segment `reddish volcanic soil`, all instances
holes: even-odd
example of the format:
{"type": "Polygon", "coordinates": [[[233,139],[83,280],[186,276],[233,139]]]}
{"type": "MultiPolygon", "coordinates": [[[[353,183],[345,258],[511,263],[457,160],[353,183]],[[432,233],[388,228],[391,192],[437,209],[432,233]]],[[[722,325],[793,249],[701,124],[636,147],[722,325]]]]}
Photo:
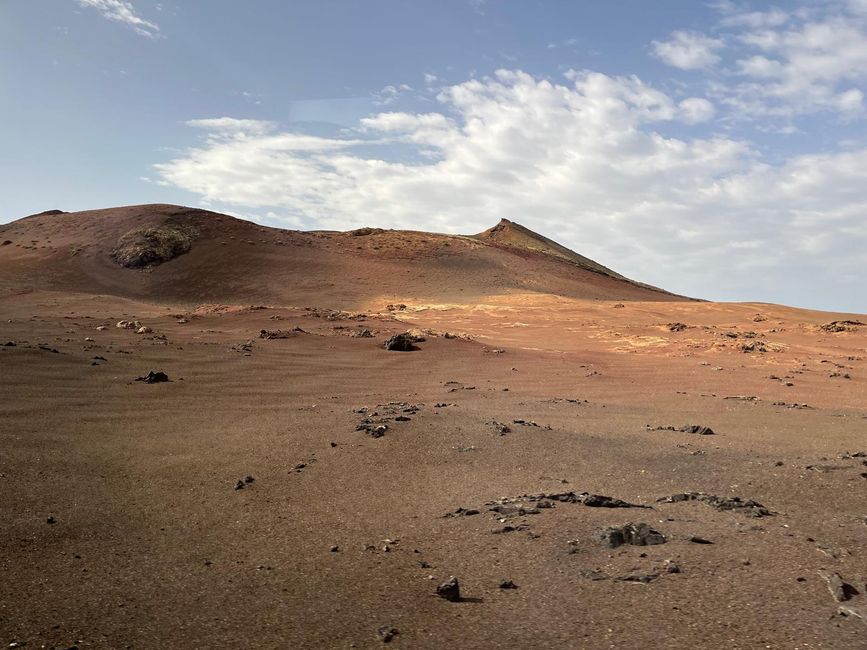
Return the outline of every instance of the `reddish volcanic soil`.
{"type": "Polygon", "coordinates": [[[138,206],[81,213],[36,215],[1,227],[0,272],[0,507],[5,525],[0,542],[0,642],[23,648],[374,648],[388,645],[411,648],[867,648],[867,325],[865,316],[806,311],[773,305],[698,302],[640,285],[507,221],[475,238],[410,232],[305,233],[264,228],[223,215],[169,206],[138,206]],[[138,269],[119,266],[121,237],[138,228],[173,229],[189,238],[189,252],[138,269]],[[610,546],[606,528],[647,523],[659,544],[610,546]],[[385,350],[387,337],[415,328],[423,338],[411,353],[385,350]],[[452,603],[435,592],[452,575],[459,580],[461,599],[452,603]],[[134,381],[152,370],[166,372],[168,383],[134,381]],[[710,427],[713,436],[679,430],[686,425],[710,427]],[[141,322],[143,332],[115,326],[121,320],[141,322]],[[595,494],[642,507],[615,507],[595,494]]]}

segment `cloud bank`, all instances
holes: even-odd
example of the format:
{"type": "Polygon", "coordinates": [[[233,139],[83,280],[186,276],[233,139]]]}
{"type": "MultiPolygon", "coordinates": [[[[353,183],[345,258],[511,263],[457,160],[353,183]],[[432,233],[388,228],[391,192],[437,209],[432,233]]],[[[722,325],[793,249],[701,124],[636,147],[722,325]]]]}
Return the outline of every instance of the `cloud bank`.
{"type": "Polygon", "coordinates": [[[725,86],[709,84],[705,96],[673,96],[633,76],[612,76],[590,71],[570,71],[557,81],[535,77],[519,70],[500,70],[491,76],[442,87],[427,112],[391,111],[369,115],[341,137],[321,137],[286,130],[271,122],[225,118],[193,120],[190,125],[206,131],[200,144],[155,167],[162,182],[194,193],[213,208],[268,213],[263,221],[276,225],[347,229],[365,225],[468,233],[481,231],[507,216],[631,277],[683,293],[708,298],[773,300],[801,305],[853,304],[852,292],[863,292],[863,270],[867,259],[867,146],[856,141],[827,151],[769,158],[757,144],[728,130],[713,131],[714,119],[724,125],[746,109],[756,121],[830,109],[840,116],[856,116],[860,110],[861,48],[867,53],[867,37],[855,35],[834,17],[794,16],[784,12],[740,13],[722,10],[721,27],[735,31],[706,45],[705,55],[662,49],[678,68],[714,65],[732,40],[762,49],[765,55],[727,57],[738,74],[762,83],[738,80],[725,86]],[[828,58],[810,58],[821,49],[828,58]]]}

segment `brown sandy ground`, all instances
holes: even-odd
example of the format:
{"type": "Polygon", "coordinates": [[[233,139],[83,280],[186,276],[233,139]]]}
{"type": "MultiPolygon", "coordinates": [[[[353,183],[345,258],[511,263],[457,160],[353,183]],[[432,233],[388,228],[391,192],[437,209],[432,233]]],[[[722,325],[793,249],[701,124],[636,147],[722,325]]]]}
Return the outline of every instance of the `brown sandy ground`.
{"type": "Polygon", "coordinates": [[[355,300],[365,318],[302,307],[348,304],[334,298],[263,309],[209,306],[183,300],[147,301],[43,289],[7,292],[0,297],[0,618],[0,642],[26,648],[381,648],[380,627],[398,630],[390,645],[411,648],[867,648],[867,531],[867,440],[867,326],[826,333],[820,324],[850,317],[766,305],[595,301],[512,290],[468,303],[405,299],[406,311],[388,312],[389,291],[355,300]],[[587,491],[652,508],[602,508],[561,500],[488,510],[500,497],[587,491]],[[667,537],[665,545],[607,547],[595,538],[598,530],[629,522],[646,523],[667,537]],[[694,501],[659,503],[661,498],[686,491],[756,500],[774,514],[757,518],[694,501]],[[435,330],[413,353],[388,352],[381,346],[387,336],[411,327],[435,330]],[[459,578],[463,600],[451,603],[435,595],[436,586],[452,575],[459,578]],[[837,603],[820,571],[838,574],[849,587],[837,603]],[[366,417],[389,426],[381,438],[355,429],[366,417]],[[166,371],[171,381],[149,385],[133,380],[151,370],[166,371]],[[152,333],[116,328],[120,319],[140,320],[152,333]],[[696,435],[662,427],[709,426],[716,435],[696,435]],[[287,338],[259,339],[261,329],[286,331],[287,338]],[[473,516],[444,517],[459,508],[480,510],[473,516]]]}

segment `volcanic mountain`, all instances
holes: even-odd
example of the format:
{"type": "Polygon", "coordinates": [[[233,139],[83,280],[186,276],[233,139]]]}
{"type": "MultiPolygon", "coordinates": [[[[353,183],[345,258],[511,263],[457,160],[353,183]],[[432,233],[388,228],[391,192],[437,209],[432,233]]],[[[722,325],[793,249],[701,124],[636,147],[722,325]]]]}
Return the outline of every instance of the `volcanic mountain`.
{"type": "Polygon", "coordinates": [[[270,228],[219,213],[172,205],[140,205],[70,213],[52,210],[0,226],[0,266],[4,288],[61,290],[181,303],[258,301],[273,304],[327,304],[336,308],[360,308],[374,301],[416,300],[431,303],[471,303],[488,296],[519,293],[542,294],[582,299],[621,301],[679,301],[685,298],[633,281],[530,230],[505,219],[491,229],[473,236],[365,228],[347,232],[314,231],[308,232],[270,228]]]}

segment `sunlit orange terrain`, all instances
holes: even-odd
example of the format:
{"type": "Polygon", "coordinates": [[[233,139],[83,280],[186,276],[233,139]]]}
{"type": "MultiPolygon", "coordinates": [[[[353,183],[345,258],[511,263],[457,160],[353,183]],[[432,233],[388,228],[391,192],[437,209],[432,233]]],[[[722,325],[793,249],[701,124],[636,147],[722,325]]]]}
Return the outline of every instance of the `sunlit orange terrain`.
{"type": "Polygon", "coordinates": [[[861,648],[867,642],[867,316],[810,311],[769,304],[704,302],[643,285],[507,220],[473,237],[369,228],[350,232],[300,232],[268,228],[215,213],[165,204],[71,213],[42,213],[0,227],[0,501],[4,522],[0,584],[0,640],[27,648],[202,648],[239,647],[576,648],[861,648]],[[385,342],[402,333],[408,351],[388,350],[385,342]]]}

